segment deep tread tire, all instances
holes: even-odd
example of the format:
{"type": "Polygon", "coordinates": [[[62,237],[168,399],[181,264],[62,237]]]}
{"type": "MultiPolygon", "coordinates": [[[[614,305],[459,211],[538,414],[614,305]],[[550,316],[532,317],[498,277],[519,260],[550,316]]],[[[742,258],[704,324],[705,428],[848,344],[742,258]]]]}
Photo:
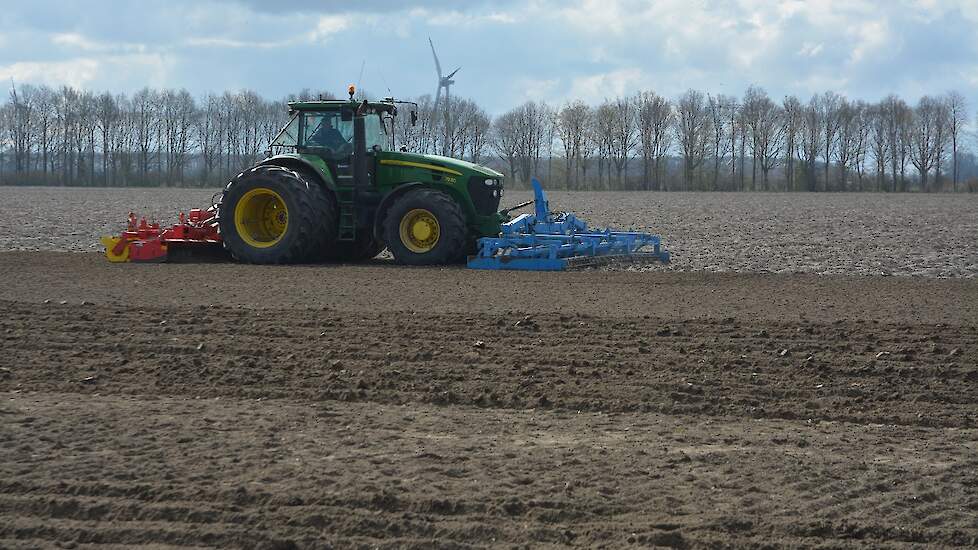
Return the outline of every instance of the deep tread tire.
{"type": "Polygon", "coordinates": [[[258,264],[286,264],[315,262],[321,259],[323,250],[327,249],[336,241],[337,207],[332,195],[324,191],[318,183],[309,180],[295,171],[280,166],[257,166],[240,174],[227,185],[223,195],[219,220],[221,233],[226,247],[234,258],[243,262],[258,264]],[[235,225],[234,214],[238,202],[246,192],[259,187],[271,189],[281,196],[288,211],[289,221],[287,229],[279,242],[269,248],[259,248],[248,244],[239,236],[235,225]]]}
{"type": "Polygon", "coordinates": [[[467,230],[462,210],[458,203],[445,193],[432,189],[423,188],[409,191],[395,201],[393,205],[387,210],[383,225],[384,239],[396,262],[407,265],[439,265],[455,263],[463,256],[467,239],[467,230]],[[433,214],[438,222],[440,234],[439,240],[430,251],[423,253],[412,252],[401,242],[399,229],[402,218],[410,211],[418,208],[427,210],[433,214]]]}

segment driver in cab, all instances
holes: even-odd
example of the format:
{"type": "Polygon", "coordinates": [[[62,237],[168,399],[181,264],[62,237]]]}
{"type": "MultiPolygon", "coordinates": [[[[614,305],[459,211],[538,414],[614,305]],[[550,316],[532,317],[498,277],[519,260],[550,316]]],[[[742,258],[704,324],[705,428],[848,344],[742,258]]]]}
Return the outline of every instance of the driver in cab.
{"type": "Polygon", "coordinates": [[[337,152],[344,146],[349,144],[340,131],[333,127],[331,118],[323,118],[319,126],[307,140],[307,145],[312,146],[325,147],[337,152]]]}

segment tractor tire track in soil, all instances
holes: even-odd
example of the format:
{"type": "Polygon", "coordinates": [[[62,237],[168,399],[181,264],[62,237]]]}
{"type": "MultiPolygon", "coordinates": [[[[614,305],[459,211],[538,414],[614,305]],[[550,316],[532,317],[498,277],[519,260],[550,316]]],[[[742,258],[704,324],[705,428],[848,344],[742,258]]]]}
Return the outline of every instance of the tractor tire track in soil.
{"type": "Polygon", "coordinates": [[[309,548],[327,547],[644,546],[966,546],[978,543],[978,282],[919,279],[657,273],[508,274],[495,278],[457,269],[394,269],[381,265],[274,268],[233,265],[106,266],[95,255],[0,253],[0,308],[0,548],[55,546],[309,548]]]}

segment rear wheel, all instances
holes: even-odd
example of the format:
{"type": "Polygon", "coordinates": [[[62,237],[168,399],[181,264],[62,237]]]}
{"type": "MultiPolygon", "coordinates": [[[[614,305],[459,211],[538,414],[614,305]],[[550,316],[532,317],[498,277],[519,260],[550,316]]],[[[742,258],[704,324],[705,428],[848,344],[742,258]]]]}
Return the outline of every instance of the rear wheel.
{"type": "Polygon", "coordinates": [[[384,223],[384,237],[388,248],[398,263],[410,265],[430,265],[454,263],[462,256],[466,244],[467,231],[462,211],[458,203],[444,193],[431,189],[415,189],[397,199],[387,212],[384,223]]]}
{"type": "Polygon", "coordinates": [[[332,198],[315,182],[310,182],[294,171],[279,166],[259,166],[242,173],[227,186],[223,195],[219,220],[221,233],[227,248],[236,259],[249,263],[274,264],[311,262],[319,259],[322,251],[332,245],[336,237],[336,206],[332,198]]]}

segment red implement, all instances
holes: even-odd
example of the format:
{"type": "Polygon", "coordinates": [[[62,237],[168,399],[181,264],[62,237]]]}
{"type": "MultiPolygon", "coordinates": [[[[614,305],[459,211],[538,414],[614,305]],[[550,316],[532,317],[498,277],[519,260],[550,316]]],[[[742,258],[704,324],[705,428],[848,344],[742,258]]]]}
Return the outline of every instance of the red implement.
{"type": "Polygon", "coordinates": [[[222,247],[222,239],[218,229],[217,208],[213,206],[205,210],[192,209],[187,217],[181,211],[178,224],[166,229],[161,229],[158,223],[147,223],[145,218],[138,221],[134,213],[129,214],[127,229],[118,237],[104,237],[100,240],[105,245],[107,258],[113,262],[162,262],[171,259],[172,252],[179,250],[193,254],[197,251],[219,252],[222,247]]]}

